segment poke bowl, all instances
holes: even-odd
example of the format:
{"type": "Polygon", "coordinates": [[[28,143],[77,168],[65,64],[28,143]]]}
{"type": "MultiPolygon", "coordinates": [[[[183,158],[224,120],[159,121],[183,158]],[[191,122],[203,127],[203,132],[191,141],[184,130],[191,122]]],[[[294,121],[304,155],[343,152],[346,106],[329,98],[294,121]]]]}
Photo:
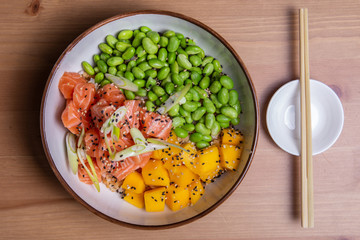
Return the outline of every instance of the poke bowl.
{"type": "Polygon", "coordinates": [[[131,227],[148,228],[162,228],[178,226],[200,218],[213,210],[228,198],[240,184],[250,166],[256,149],[259,127],[259,110],[254,86],[243,62],[228,42],[212,29],[196,20],[178,13],[148,10],[122,14],[107,19],[91,27],[74,40],[63,52],[50,73],[43,95],[41,109],[41,135],[46,156],[55,175],[67,191],[86,208],[97,215],[112,222],[131,227]],[[180,84],[169,75],[188,72],[180,84]],[[120,100],[103,100],[114,88],[120,100]],[[128,159],[137,159],[141,161],[135,166],[124,170],[128,159]],[[114,142],[126,139],[133,143],[115,146],[114,142]],[[140,109],[132,115],[128,112],[135,106],[140,109]],[[103,142],[101,155],[92,155],[91,151],[98,152],[103,142]],[[71,87],[71,81],[77,78],[81,82],[71,87]],[[73,74],[72,80],[64,84],[68,74],[73,74]],[[136,35],[144,35],[135,46],[136,35]],[[86,102],[85,107],[70,107],[86,102]],[[217,96],[219,107],[214,101],[212,95],[217,96]],[[107,135],[114,139],[109,146],[107,135]],[[121,127],[113,122],[123,121],[121,127]],[[88,126],[84,122],[84,117],[88,117],[88,126]],[[103,116],[95,115],[95,108],[100,109],[97,113],[103,116]],[[81,122],[70,122],[74,117],[81,122]],[[196,109],[191,110],[191,104],[196,105],[196,109]],[[100,108],[105,101],[107,108],[100,108]],[[131,123],[136,116],[138,123],[131,123]],[[104,164],[105,152],[108,165],[104,164]],[[159,174],[160,167],[165,175],[159,174]],[[121,172],[113,173],[115,168],[121,172]],[[92,129],[97,137],[93,138],[92,129]],[[167,80],[170,84],[161,84],[167,80]],[[188,110],[190,118],[185,116],[188,110]],[[150,85],[150,78],[155,84],[150,85]],[[182,170],[173,169],[180,166],[182,170]]]}

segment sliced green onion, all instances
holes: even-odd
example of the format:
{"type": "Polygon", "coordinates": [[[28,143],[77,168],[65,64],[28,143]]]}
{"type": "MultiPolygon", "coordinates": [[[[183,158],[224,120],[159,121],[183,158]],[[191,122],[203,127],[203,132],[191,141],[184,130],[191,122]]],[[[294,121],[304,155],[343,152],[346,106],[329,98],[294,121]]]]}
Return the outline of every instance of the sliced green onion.
{"type": "Polygon", "coordinates": [[[184,151],[189,152],[189,151],[178,145],[170,143],[160,139],[153,138],[149,138],[146,140],[150,143],[152,143],[165,146],[178,148],[184,151]]]}
{"type": "Polygon", "coordinates": [[[88,162],[93,174],[95,182],[94,180],[94,184],[96,188],[98,191],[99,192],[100,192],[100,188],[99,183],[97,176],[96,171],[94,167],[94,165],[90,156],[86,154],[86,159],[87,157],[88,162]]]}
{"type": "Polygon", "coordinates": [[[119,140],[120,136],[120,128],[116,126],[113,126],[112,133],[111,131],[112,137],[116,142],[119,140]]]}
{"type": "Polygon", "coordinates": [[[139,144],[146,145],[147,143],[145,138],[141,132],[136,128],[131,128],[130,130],[130,134],[131,134],[133,141],[134,139],[135,144],[139,144]]]}
{"type": "Polygon", "coordinates": [[[68,132],[66,136],[66,139],[67,155],[70,167],[73,173],[76,174],[78,170],[78,159],[76,151],[76,139],[75,135],[69,132],[68,132]]]}
{"type": "Polygon", "coordinates": [[[120,76],[116,76],[106,73],[105,76],[108,79],[112,82],[119,88],[120,88],[134,92],[137,92],[138,90],[138,86],[129,80],[125,78],[120,76]]]}
{"type": "Polygon", "coordinates": [[[162,106],[157,109],[157,112],[162,115],[169,111],[172,107],[179,103],[179,101],[183,99],[183,98],[189,90],[191,88],[192,84],[190,83],[188,83],[181,91],[177,92],[173,95],[168,98],[162,105],[162,106]]]}
{"type": "Polygon", "coordinates": [[[77,143],[77,147],[80,147],[83,141],[85,135],[85,131],[84,127],[83,127],[80,135],[77,143]]]}
{"type": "MultiPolygon", "coordinates": [[[[85,164],[84,160],[87,156],[84,149],[80,148],[78,148],[77,151],[77,155],[80,161],[87,173],[91,180],[94,184],[95,186],[98,190],[99,191],[100,189],[96,187],[96,182],[98,182],[96,173],[94,178],[93,174],[90,171],[85,164]]],[[[89,164],[90,166],[90,161],[89,164]]],[[[91,162],[92,164],[92,161],[91,162]]]]}
{"type": "Polygon", "coordinates": [[[110,133],[113,129],[113,126],[119,122],[125,117],[127,110],[128,109],[124,106],[120,107],[104,122],[100,130],[102,133],[106,134],[110,133]]]}
{"type": "Polygon", "coordinates": [[[117,153],[112,161],[120,161],[129,157],[135,156],[148,152],[154,151],[156,150],[168,148],[167,146],[163,145],[148,143],[147,145],[139,144],[134,145],[124,150],[117,153]]]}

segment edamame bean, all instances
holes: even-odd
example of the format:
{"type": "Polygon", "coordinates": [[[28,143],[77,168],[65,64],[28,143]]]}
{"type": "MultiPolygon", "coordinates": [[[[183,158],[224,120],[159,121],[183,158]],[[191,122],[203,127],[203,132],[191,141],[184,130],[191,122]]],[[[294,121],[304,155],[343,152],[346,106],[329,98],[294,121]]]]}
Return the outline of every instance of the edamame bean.
{"type": "Polygon", "coordinates": [[[182,40],[180,39],[184,39],[184,35],[181,33],[176,33],[175,35],[178,39],[182,40]]]}
{"type": "Polygon", "coordinates": [[[191,55],[189,58],[189,60],[193,66],[197,67],[201,65],[202,62],[201,58],[196,55],[191,55]]]}
{"type": "Polygon", "coordinates": [[[168,82],[165,86],[165,91],[170,95],[174,92],[175,86],[172,82],[168,82]]]}
{"type": "Polygon", "coordinates": [[[143,79],[145,76],[144,70],[143,72],[139,67],[133,67],[132,70],[132,72],[135,78],[139,79],[143,79]]]}
{"type": "Polygon", "coordinates": [[[207,63],[209,64],[206,64],[203,70],[203,74],[205,74],[205,76],[209,76],[211,73],[212,75],[212,73],[214,69],[214,67],[212,63],[207,63]]]}
{"type": "Polygon", "coordinates": [[[197,86],[192,87],[197,91],[201,99],[205,99],[208,98],[208,95],[206,91],[197,86]]]}
{"type": "Polygon", "coordinates": [[[184,110],[184,109],[181,105],[179,108],[179,112],[181,116],[186,117],[190,116],[190,113],[188,111],[184,110]]]}
{"type": "Polygon", "coordinates": [[[135,79],[135,78],[132,72],[128,71],[126,71],[124,75],[125,78],[131,81],[134,81],[135,79]]]}
{"type": "Polygon", "coordinates": [[[189,91],[190,94],[192,94],[192,99],[194,102],[198,102],[200,99],[200,97],[198,93],[194,88],[190,88],[189,91]]]}
{"type": "Polygon", "coordinates": [[[203,137],[203,135],[201,133],[197,132],[193,133],[190,135],[190,141],[194,142],[195,143],[202,141],[203,137]]]}
{"type": "Polygon", "coordinates": [[[108,68],[107,63],[106,65],[105,61],[101,60],[98,60],[96,64],[100,71],[104,73],[106,73],[108,68]]]}
{"type": "Polygon", "coordinates": [[[145,77],[147,78],[151,78],[149,77],[153,78],[156,78],[157,74],[157,71],[153,69],[150,69],[145,71],[145,77]]]}
{"type": "Polygon", "coordinates": [[[199,141],[201,142],[197,142],[196,145],[197,148],[202,149],[207,147],[211,145],[207,142],[205,141],[199,141]]]}
{"type": "Polygon", "coordinates": [[[99,59],[100,61],[100,56],[98,54],[94,54],[96,55],[93,55],[93,61],[96,63],[99,59]]]}
{"type": "Polygon", "coordinates": [[[158,32],[154,31],[148,31],[146,34],[146,36],[152,40],[154,44],[155,42],[155,44],[159,43],[160,39],[160,36],[158,32]]]}
{"type": "Polygon", "coordinates": [[[105,39],[106,39],[107,44],[112,48],[115,48],[115,45],[118,41],[115,37],[111,35],[107,35],[105,39]]]}
{"type": "Polygon", "coordinates": [[[134,100],[135,98],[135,93],[131,91],[127,90],[125,90],[124,93],[126,97],[127,100],[134,100]]]}
{"type": "Polygon", "coordinates": [[[192,102],[192,101],[190,102],[185,102],[182,106],[184,109],[185,110],[189,112],[194,112],[198,107],[197,103],[196,102],[192,102]]]}
{"type": "Polygon", "coordinates": [[[150,66],[157,69],[162,69],[160,68],[164,67],[165,63],[164,62],[159,60],[160,59],[155,58],[154,59],[150,59],[148,62],[150,66]]]}
{"type": "Polygon", "coordinates": [[[142,97],[146,97],[147,96],[147,92],[146,89],[142,88],[139,88],[137,92],[135,92],[136,95],[142,97]]]}
{"type": "Polygon", "coordinates": [[[96,66],[94,68],[94,72],[96,73],[100,72],[99,68],[96,66]]]}
{"type": "Polygon", "coordinates": [[[170,68],[168,67],[162,67],[159,71],[157,75],[157,77],[160,81],[165,79],[169,74],[170,72],[170,68]]]}
{"type": "Polygon", "coordinates": [[[102,88],[103,87],[106,85],[112,83],[108,80],[107,79],[103,80],[100,84],[102,88]]]}
{"type": "Polygon", "coordinates": [[[118,39],[121,40],[127,40],[132,38],[133,36],[133,31],[131,30],[126,29],[126,30],[119,31],[121,32],[118,35],[118,39]]]}
{"type": "Polygon", "coordinates": [[[142,45],[140,47],[139,45],[136,49],[136,54],[138,58],[140,58],[144,56],[145,54],[146,56],[146,51],[144,49],[142,45]]]}
{"type": "Polygon", "coordinates": [[[215,94],[212,94],[211,93],[210,98],[212,102],[216,107],[217,109],[218,107],[218,109],[222,107],[222,105],[218,100],[216,95],[215,94]]]}
{"type": "Polygon", "coordinates": [[[168,112],[168,114],[172,117],[177,116],[179,113],[180,105],[178,104],[174,105],[168,112]]]}
{"type": "Polygon", "coordinates": [[[199,122],[197,123],[203,123],[204,124],[205,123],[205,119],[203,117],[197,121],[199,122]]]}
{"type": "Polygon", "coordinates": [[[125,71],[131,71],[133,67],[137,66],[136,65],[136,61],[134,60],[132,60],[128,62],[127,66],[127,70],[125,71]]]}
{"type": "Polygon", "coordinates": [[[120,64],[117,68],[118,70],[123,72],[126,71],[126,66],[127,68],[126,64],[122,63],[124,64],[120,64]]]}
{"type": "Polygon", "coordinates": [[[229,77],[225,75],[223,76],[221,76],[220,81],[221,85],[225,88],[228,89],[232,89],[234,86],[233,80],[229,77]]]}
{"type": "Polygon", "coordinates": [[[185,119],[186,123],[190,123],[188,124],[193,123],[193,120],[190,113],[189,116],[185,117],[185,119]]]}
{"type": "Polygon", "coordinates": [[[156,85],[152,87],[152,91],[159,97],[164,95],[165,94],[165,90],[161,87],[156,85]]]}
{"type": "Polygon", "coordinates": [[[190,68],[191,70],[192,65],[185,55],[183,54],[179,54],[177,57],[177,61],[179,65],[180,66],[184,68],[189,70],[190,68]]]}
{"type": "Polygon", "coordinates": [[[165,88],[166,84],[171,82],[171,76],[169,73],[168,76],[163,80],[162,81],[160,85],[161,87],[165,88]]]}
{"type": "Polygon", "coordinates": [[[124,62],[123,58],[119,57],[110,57],[107,61],[108,66],[113,67],[113,66],[117,66],[123,63],[124,62]]]}
{"type": "Polygon", "coordinates": [[[130,60],[135,54],[135,48],[133,47],[129,47],[129,49],[128,47],[122,55],[122,58],[125,60],[130,60]]]}
{"type": "Polygon", "coordinates": [[[141,30],[138,29],[134,30],[133,34],[134,38],[140,31],[141,30]]]}
{"type": "Polygon", "coordinates": [[[188,79],[187,78],[184,82],[185,85],[190,84],[192,84],[192,80],[188,79]]]}
{"type": "Polygon", "coordinates": [[[168,55],[168,64],[172,64],[176,59],[176,53],[174,52],[169,52],[168,55]]]}
{"type": "Polygon", "coordinates": [[[165,62],[168,54],[166,49],[164,48],[160,48],[158,54],[158,59],[161,61],[165,62]]]}
{"type": "Polygon", "coordinates": [[[188,132],[184,129],[180,127],[178,127],[174,129],[175,134],[180,138],[186,138],[188,136],[188,132]]]}
{"type": "Polygon", "coordinates": [[[204,135],[203,137],[203,141],[210,142],[212,141],[212,137],[209,135],[204,135]]]}
{"type": "Polygon", "coordinates": [[[170,96],[166,94],[160,97],[159,98],[162,103],[164,103],[169,97],[170,96]]]}
{"type": "Polygon", "coordinates": [[[198,122],[195,126],[195,131],[200,133],[204,135],[210,135],[211,131],[208,129],[206,127],[203,123],[198,122]]]}
{"type": "Polygon", "coordinates": [[[160,46],[165,48],[166,46],[167,48],[168,42],[168,38],[164,36],[161,36],[160,39],[159,44],[160,46]]]}
{"type": "Polygon", "coordinates": [[[199,83],[200,88],[205,89],[207,89],[209,87],[210,83],[210,78],[207,76],[205,76],[199,83]]]}
{"type": "Polygon", "coordinates": [[[147,110],[152,112],[155,111],[155,104],[151,101],[146,101],[145,104],[145,106],[147,110]]]}
{"type": "Polygon", "coordinates": [[[206,108],[204,107],[199,107],[199,108],[195,110],[192,114],[192,119],[195,121],[197,121],[201,119],[202,117],[206,112],[206,108]]]}
{"type": "Polygon", "coordinates": [[[219,123],[223,123],[230,122],[231,118],[228,117],[222,114],[218,114],[216,117],[216,119],[219,123]]]}
{"type": "Polygon", "coordinates": [[[238,93],[237,91],[233,89],[233,91],[232,89],[229,93],[229,104],[230,106],[235,105],[235,104],[238,100],[238,93]]]}
{"type": "Polygon", "coordinates": [[[131,47],[131,44],[119,41],[119,42],[116,43],[115,47],[118,51],[123,52],[129,47],[131,47]]]}
{"type": "Polygon", "coordinates": [[[82,66],[85,72],[90,75],[94,75],[95,73],[94,69],[93,68],[88,62],[84,61],[82,62],[82,66]]]}
{"type": "Polygon", "coordinates": [[[171,75],[171,79],[174,84],[179,85],[177,86],[183,85],[184,80],[178,75],[180,74],[172,73],[171,75]]]}
{"type": "Polygon", "coordinates": [[[137,47],[141,45],[142,43],[142,39],[146,37],[146,34],[142,32],[139,32],[134,38],[133,42],[132,40],[132,45],[133,47],[137,47]]]}
{"type": "Polygon", "coordinates": [[[95,82],[97,83],[100,83],[104,78],[104,73],[102,72],[100,72],[96,74],[94,80],[95,78],[95,82]]]}
{"type": "Polygon", "coordinates": [[[150,91],[146,94],[148,95],[148,99],[151,101],[154,101],[158,99],[158,96],[152,91],[150,91]]]}
{"type": "Polygon", "coordinates": [[[171,64],[170,65],[170,71],[171,73],[175,73],[178,74],[179,72],[179,67],[177,62],[175,61],[171,64]]]}
{"type": "Polygon", "coordinates": [[[228,128],[230,126],[230,122],[219,122],[220,127],[223,128],[228,128]]]}
{"type": "Polygon", "coordinates": [[[221,104],[227,104],[229,100],[229,91],[225,88],[223,88],[218,92],[217,97],[218,99],[221,104]]]}
{"type": "Polygon", "coordinates": [[[146,81],[145,80],[137,79],[133,81],[135,85],[136,84],[139,88],[145,87],[146,81]]]}
{"type": "Polygon", "coordinates": [[[149,54],[147,57],[147,60],[156,59],[157,59],[157,55],[153,54],[149,54]]]}
{"type": "Polygon", "coordinates": [[[205,67],[207,64],[212,62],[214,58],[210,56],[205,57],[202,61],[202,67],[205,67]]]}
{"type": "Polygon", "coordinates": [[[184,81],[190,77],[190,73],[187,71],[183,71],[179,73],[179,77],[184,81]]]}
{"type": "Polygon", "coordinates": [[[189,123],[185,124],[181,127],[184,129],[188,131],[189,132],[191,132],[195,130],[195,126],[193,124],[189,123]]]}
{"type": "Polygon", "coordinates": [[[221,129],[220,125],[219,124],[217,121],[214,121],[214,122],[211,129],[211,136],[215,137],[216,136],[220,133],[221,129]]]}
{"type": "Polygon", "coordinates": [[[194,85],[198,85],[202,78],[201,74],[200,74],[196,71],[192,71],[190,76],[192,81],[194,85]]]}
{"type": "MultiPolygon", "coordinates": [[[[151,70],[151,66],[147,63],[149,62],[142,62],[136,66],[143,71],[145,75],[145,71],[149,70],[150,68],[151,70]]],[[[146,78],[146,75],[145,76],[146,78]]]]}
{"type": "Polygon", "coordinates": [[[186,48],[187,44],[187,40],[188,39],[185,38],[181,39],[180,45],[182,48],[186,48]]]}
{"type": "Polygon", "coordinates": [[[151,29],[149,27],[145,26],[141,26],[140,29],[141,32],[145,33],[151,31],[151,29]]]}
{"type": "Polygon", "coordinates": [[[188,55],[179,45],[179,47],[176,51],[177,55],[182,54],[184,54],[188,59],[188,55]]]}
{"type": "Polygon", "coordinates": [[[167,46],[168,53],[169,52],[175,52],[178,48],[180,44],[180,40],[175,36],[173,36],[169,38],[169,42],[167,46]]]}
{"type": "Polygon", "coordinates": [[[190,55],[194,55],[199,53],[203,50],[199,47],[197,46],[189,46],[187,47],[186,47],[185,51],[190,55]]]}
{"type": "Polygon", "coordinates": [[[158,52],[158,48],[157,46],[150,38],[146,37],[142,39],[142,45],[145,50],[148,54],[156,54],[158,52]]]}
{"type": "Polygon", "coordinates": [[[230,106],[233,107],[237,112],[239,115],[241,112],[241,105],[239,101],[235,101],[237,102],[233,105],[230,106]]]}
{"type": "Polygon", "coordinates": [[[109,60],[110,56],[110,55],[106,53],[101,53],[100,55],[100,59],[106,62],[108,58],[109,60]]]}
{"type": "Polygon", "coordinates": [[[178,117],[173,118],[172,121],[172,126],[175,128],[179,127],[185,124],[185,119],[181,117],[178,116],[178,117]]]}
{"type": "Polygon", "coordinates": [[[100,50],[104,53],[111,55],[113,53],[113,49],[111,47],[105,43],[100,43],[98,46],[100,50]]]}
{"type": "Polygon", "coordinates": [[[120,71],[117,71],[115,75],[119,77],[124,77],[124,72],[120,71]]]}
{"type": "Polygon", "coordinates": [[[236,110],[234,108],[227,106],[225,106],[221,108],[221,113],[226,116],[232,119],[237,118],[238,114],[236,110]]]}
{"type": "Polygon", "coordinates": [[[185,97],[186,101],[192,101],[193,99],[192,95],[189,91],[188,93],[186,93],[185,97]]]}
{"type": "Polygon", "coordinates": [[[206,109],[208,113],[215,113],[216,109],[216,108],[213,102],[208,98],[207,98],[203,100],[203,104],[206,109]]]}
{"type": "Polygon", "coordinates": [[[214,71],[218,73],[221,73],[222,72],[222,68],[220,62],[217,60],[213,60],[212,65],[213,63],[214,69],[214,71]]]}
{"type": "Polygon", "coordinates": [[[240,119],[238,118],[233,118],[235,119],[231,119],[231,124],[233,124],[235,126],[239,124],[240,123],[240,119]]]}
{"type": "Polygon", "coordinates": [[[117,71],[116,67],[112,67],[114,66],[108,68],[108,73],[112,75],[114,75],[118,72],[117,71]]]}

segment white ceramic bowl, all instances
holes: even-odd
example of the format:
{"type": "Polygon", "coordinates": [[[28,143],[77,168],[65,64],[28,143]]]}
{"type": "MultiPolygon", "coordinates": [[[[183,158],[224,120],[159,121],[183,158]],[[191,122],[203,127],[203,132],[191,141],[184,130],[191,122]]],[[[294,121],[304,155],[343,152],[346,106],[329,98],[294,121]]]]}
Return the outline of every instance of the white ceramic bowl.
{"type": "MultiPolygon", "coordinates": [[[[299,156],[301,151],[300,122],[301,117],[300,110],[300,87],[299,80],[294,80],[284,85],[275,93],[270,101],[267,111],[267,126],[271,136],[278,146],[288,153],[299,156]]],[[[316,80],[311,80],[310,82],[312,133],[313,155],[321,153],[331,147],[335,142],[339,136],[342,130],[344,121],[344,114],[341,102],[333,90],[326,85],[316,80]]]]}
{"type": "Polygon", "coordinates": [[[142,11],[115,16],[97,24],[86,31],[73,41],[62,54],[56,63],[49,77],[43,96],[41,112],[41,134],[46,155],[53,170],[58,179],[73,197],[94,213],[108,220],[129,226],[142,227],[165,227],[174,226],[188,222],[206,214],[215,208],[233,192],[243,179],[249,167],[255,151],[257,141],[259,122],[258,105],[253,85],[244,65],[239,57],[229,44],[218,34],[203,24],[191,18],[175,13],[160,11],[142,11]],[[92,55],[99,52],[97,45],[104,40],[105,36],[109,34],[116,35],[121,29],[135,29],[145,25],[156,31],[162,32],[169,29],[182,33],[187,37],[194,39],[197,44],[205,50],[206,54],[216,57],[223,64],[223,71],[231,76],[235,81],[235,87],[241,98],[242,107],[241,124],[237,127],[245,134],[245,145],[238,171],[225,174],[214,183],[207,186],[205,194],[197,204],[177,212],[173,212],[167,209],[163,212],[149,213],[144,210],[134,207],[122,200],[118,194],[112,192],[102,185],[100,194],[91,186],[81,183],[76,176],[71,173],[66,159],[65,138],[66,130],[63,126],[60,117],[65,105],[65,101],[58,89],[58,82],[64,71],[70,71],[77,72],[81,70],[81,61],[86,60],[92,63],[92,55]]]}

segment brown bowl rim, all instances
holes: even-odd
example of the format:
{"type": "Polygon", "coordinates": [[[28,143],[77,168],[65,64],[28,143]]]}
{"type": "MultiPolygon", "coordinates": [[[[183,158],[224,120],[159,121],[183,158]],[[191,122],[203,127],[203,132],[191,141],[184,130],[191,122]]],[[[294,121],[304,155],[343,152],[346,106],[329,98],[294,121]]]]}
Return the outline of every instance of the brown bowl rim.
{"type": "Polygon", "coordinates": [[[197,20],[179,13],[169,11],[157,10],[140,10],[116,15],[100,22],[89,28],[80,35],[65,49],[56,62],[47,80],[43,94],[41,103],[40,116],[40,129],[42,142],[46,156],[51,167],[51,168],[58,179],[63,186],[72,196],[75,199],[90,211],[98,216],[109,221],[123,226],[140,229],[165,229],[180,226],[189,223],[202,217],[211,212],[227,199],[236,189],[240,184],[244,178],[252,162],[255,152],[258,140],[259,128],[259,108],[255,88],[247,69],[241,58],[226,40],[215,31],[206,25],[197,20]],[[113,218],[99,211],[91,206],[84,200],[76,194],[72,188],[65,181],[57,169],[49,150],[44,132],[44,126],[45,122],[43,110],[44,110],[44,104],[50,82],[64,56],[83,38],[98,28],[110,22],[120,19],[141,14],[151,14],[166,15],[184,20],[194,24],[210,33],[218,39],[228,49],[238,62],[247,78],[252,92],[256,115],[255,134],[252,146],[252,151],[250,154],[245,167],[243,171],[235,183],[226,194],[210,207],[198,214],[187,219],[178,222],[160,225],[144,225],[129,223],[113,218]]]}

